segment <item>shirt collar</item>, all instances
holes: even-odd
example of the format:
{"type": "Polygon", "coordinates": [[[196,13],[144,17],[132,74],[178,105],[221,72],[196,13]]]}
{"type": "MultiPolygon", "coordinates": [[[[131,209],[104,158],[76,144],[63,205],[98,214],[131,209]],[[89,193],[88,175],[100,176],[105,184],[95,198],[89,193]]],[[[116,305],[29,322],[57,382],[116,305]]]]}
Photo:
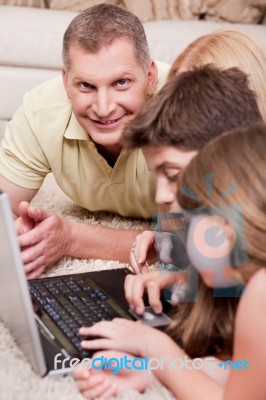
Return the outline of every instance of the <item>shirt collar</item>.
{"type": "Polygon", "coordinates": [[[73,112],[72,111],[71,116],[69,122],[64,134],[64,137],[68,139],[79,140],[90,140],[90,138],[88,134],[85,130],[79,123],[76,118],[73,112]]]}

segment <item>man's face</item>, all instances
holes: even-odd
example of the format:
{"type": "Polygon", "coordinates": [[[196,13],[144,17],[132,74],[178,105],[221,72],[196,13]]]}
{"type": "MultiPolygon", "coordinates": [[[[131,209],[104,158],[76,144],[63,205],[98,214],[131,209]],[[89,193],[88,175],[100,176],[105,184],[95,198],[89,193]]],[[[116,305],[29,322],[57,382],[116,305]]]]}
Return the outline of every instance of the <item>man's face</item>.
{"type": "Polygon", "coordinates": [[[63,70],[64,85],[72,104],[73,111],[78,121],[95,143],[103,147],[111,154],[118,155],[121,149],[119,142],[124,128],[139,112],[143,107],[148,95],[152,95],[157,77],[157,67],[152,61],[149,70],[145,72],[135,55],[133,45],[129,39],[122,38],[114,41],[111,45],[104,47],[97,53],[89,53],[78,45],[71,45],[70,50],[70,66],[67,71],[63,70]]]}
{"type": "Polygon", "coordinates": [[[180,209],[176,200],[177,188],[177,176],[189,163],[196,155],[198,151],[182,151],[173,146],[163,145],[165,146],[147,146],[141,147],[149,169],[153,173],[157,180],[156,199],[156,203],[159,205],[167,205],[170,211],[174,212],[180,209]]]}

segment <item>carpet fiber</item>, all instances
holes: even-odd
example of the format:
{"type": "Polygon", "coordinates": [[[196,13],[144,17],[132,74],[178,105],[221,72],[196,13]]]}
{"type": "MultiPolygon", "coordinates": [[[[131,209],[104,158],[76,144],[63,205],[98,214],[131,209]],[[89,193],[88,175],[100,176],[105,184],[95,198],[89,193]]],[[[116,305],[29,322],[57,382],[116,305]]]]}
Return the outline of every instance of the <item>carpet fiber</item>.
{"type": "MultiPolygon", "coordinates": [[[[0,321],[0,399],[7,400],[79,400],[84,398],[78,392],[76,388],[75,383],[70,377],[56,380],[52,378],[46,377],[42,379],[34,373],[30,365],[23,354],[17,346],[10,333],[0,321]]],[[[66,218],[86,223],[99,224],[111,227],[136,229],[141,228],[148,229],[150,224],[139,220],[129,219],[125,219],[118,216],[102,213],[93,214],[76,205],[66,197],[62,191],[58,188],[52,175],[48,175],[41,190],[32,202],[36,207],[44,207],[66,218]]],[[[57,264],[50,268],[45,272],[44,276],[48,276],[113,268],[118,268],[125,266],[115,261],[91,260],[81,260],[68,257],[63,257],[57,264]]],[[[140,399],[147,400],[162,399],[171,400],[173,398],[169,391],[158,383],[155,387],[150,388],[144,393],[140,394],[134,391],[128,392],[116,397],[125,400],[136,400],[140,399]]]]}

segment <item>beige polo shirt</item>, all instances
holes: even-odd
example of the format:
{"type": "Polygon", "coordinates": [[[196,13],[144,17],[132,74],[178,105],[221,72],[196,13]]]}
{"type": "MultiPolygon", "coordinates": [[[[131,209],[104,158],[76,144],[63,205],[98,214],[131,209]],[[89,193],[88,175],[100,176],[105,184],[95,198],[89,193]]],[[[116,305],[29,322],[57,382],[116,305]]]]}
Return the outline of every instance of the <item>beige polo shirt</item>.
{"type": "MultiPolygon", "coordinates": [[[[58,184],[65,193],[75,202],[83,207],[92,211],[104,211],[113,212],[125,216],[149,218],[155,211],[155,182],[148,170],[141,150],[130,151],[123,149],[114,167],[110,167],[106,161],[98,152],[95,146],[84,129],[78,123],[72,111],[71,104],[66,94],[61,77],[49,81],[37,87],[25,94],[22,105],[8,125],[0,149],[0,174],[13,183],[21,187],[31,189],[39,189],[45,177],[49,172],[53,173],[58,184]]],[[[165,82],[169,69],[167,64],[156,62],[159,72],[159,76],[156,89],[156,93],[165,82]]]]}

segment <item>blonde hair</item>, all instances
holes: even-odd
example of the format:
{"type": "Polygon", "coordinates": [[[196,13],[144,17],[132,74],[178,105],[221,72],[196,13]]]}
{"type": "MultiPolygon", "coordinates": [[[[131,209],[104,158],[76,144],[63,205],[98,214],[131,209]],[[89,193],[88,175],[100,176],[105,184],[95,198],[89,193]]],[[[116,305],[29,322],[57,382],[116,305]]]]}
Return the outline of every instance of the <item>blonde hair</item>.
{"type": "Polygon", "coordinates": [[[266,121],[266,48],[255,38],[246,33],[232,29],[222,29],[200,37],[190,44],[175,60],[169,73],[169,79],[185,69],[203,66],[207,64],[212,64],[216,67],[223,69],[233,67],[237,67],[242,71],[248,75],[250,88],[256,93],[258,106],[264,121],[266,121]]]}

